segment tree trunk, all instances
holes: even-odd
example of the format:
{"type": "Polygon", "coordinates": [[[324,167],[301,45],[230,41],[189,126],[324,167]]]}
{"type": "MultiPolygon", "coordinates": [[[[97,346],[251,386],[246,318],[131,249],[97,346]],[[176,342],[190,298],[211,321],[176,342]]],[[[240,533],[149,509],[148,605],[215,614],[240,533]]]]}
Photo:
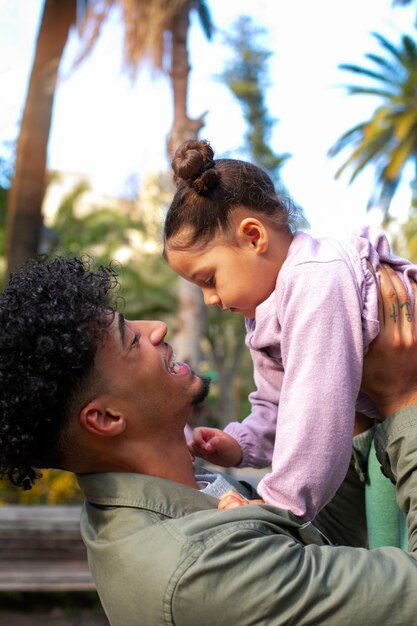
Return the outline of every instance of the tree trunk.
{"type": "Polygon", "coordinates": [[[68,38],[69,30],[76,18],[76,0],[45,0],[44,10],[38,36],[35,55],[17,146],[15,172],[9,196],[6,226],[6,251],[9,274],[29,258],[35,256],[38,252],[42,221],[41,209],[44,193],[47,149],[58,69],[62,54],[68,38]]]}
{"type": "MultiPolygon", "coordinates": [[[[188,79],[190,70],[187,42],[191,1],[181,9],[174,19],[172,29],[172,50],[171,79],[174,103],[174,122],[167,144],[168,154],[171,159],[179,144],[188,139],[196,139],[200,130],[204,124],[204,113],[199,119],[190,119],[187,114],[188,79]]],[[[201,338],[205,329],[206,320],[205,307],[201,291],[198,287],[180,278],[178,324],[174,341],[175,348],[179,358],[189,363],[193,368],[198,369],[201,358],[201,338]]]]}

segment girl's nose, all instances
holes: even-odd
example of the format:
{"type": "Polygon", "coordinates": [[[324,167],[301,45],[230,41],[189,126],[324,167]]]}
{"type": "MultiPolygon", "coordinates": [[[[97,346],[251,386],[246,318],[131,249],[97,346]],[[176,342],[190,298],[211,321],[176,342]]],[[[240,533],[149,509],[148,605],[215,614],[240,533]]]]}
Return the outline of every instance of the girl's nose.
{"type": "Polygon", "coordinates": [[[220,304],[220,299],[216,292],[213,290],[203,290],[203,295],[205,304],[208,306],[215,306],[220,304]]]}

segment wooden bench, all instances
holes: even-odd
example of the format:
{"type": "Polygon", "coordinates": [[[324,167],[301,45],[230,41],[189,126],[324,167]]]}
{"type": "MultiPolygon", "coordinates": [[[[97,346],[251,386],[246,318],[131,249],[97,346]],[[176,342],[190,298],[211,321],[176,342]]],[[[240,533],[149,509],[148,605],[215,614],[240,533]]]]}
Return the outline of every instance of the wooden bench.
{"type": "Polygon", "coordinates": [[[21,591],[39,592],[48,591],[91,591],[95,589],[88,567],[86,551],[80,535],[79,524],[81,506],[32,506],[16,505],[0,507],[0,592],[21,591]]]}

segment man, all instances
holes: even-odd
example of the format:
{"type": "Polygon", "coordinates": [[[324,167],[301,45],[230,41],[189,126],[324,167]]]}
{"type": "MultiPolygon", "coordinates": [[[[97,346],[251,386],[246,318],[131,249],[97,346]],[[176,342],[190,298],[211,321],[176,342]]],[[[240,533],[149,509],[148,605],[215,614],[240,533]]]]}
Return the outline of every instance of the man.
{"type": "Polygon", "coordinates": [[[417,410],[417,341],[413,322],[407,319],[406,294],[395,276],[383,272],[384,310],[381,332],[364,372],[364,387],[387,419],[377,429],[376,439],[384,469],[397,483],[397,498],[408,519],[410,553],[391,547],[374,551],[348,546],[365,545],[363,486],[352,466],[335,499],[319,515],[314,525],[301,523],[287,512],[267,505],[245,506],[225,511],[217,510],[218,496],[232,486],[214,474],[195,476],[184,437],[184,426],[193,405],[205,397],[208,385],[184,364],[175,362],[171,347],[164,340],[168,328],[162,322],[128,321],[112,309],[111,294],[117,280],[110,268],[92,272],[86,262],[58,258],[50,262],[32,261],[14,275],[0,300],[0,471],[25,489],[37,478],[36,468],[55,467],[77,472],[86,500],[81,525],[92,572],[103,606],[113,626],[174,624],[178,626],[316,624],[416,625],[417,617],[417,410]]]}

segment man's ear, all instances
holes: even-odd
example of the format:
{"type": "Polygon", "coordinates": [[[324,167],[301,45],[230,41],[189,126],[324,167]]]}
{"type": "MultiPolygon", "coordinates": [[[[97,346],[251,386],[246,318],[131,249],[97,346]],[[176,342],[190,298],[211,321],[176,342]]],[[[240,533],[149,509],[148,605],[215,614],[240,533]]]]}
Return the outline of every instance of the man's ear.
{"type": "Polygon", "coordinates": [[[238,240],[240,244],[245,246],[249,245],[253,250],[259,253],[263,253],[267,250],[269,241],[268,232],[263,223],[255,217],[248,217],[241,220],[238,226],[237,233],[238,240]]]}
{"type": "Polygon", "coordinates": [[[121,434],[126,429],[126,422],[123,414],[110,408],[96,400],[89,403],[81,410],[79,418],[81,426],[91,433],[102,436],[111,437],[121,434]]]}

